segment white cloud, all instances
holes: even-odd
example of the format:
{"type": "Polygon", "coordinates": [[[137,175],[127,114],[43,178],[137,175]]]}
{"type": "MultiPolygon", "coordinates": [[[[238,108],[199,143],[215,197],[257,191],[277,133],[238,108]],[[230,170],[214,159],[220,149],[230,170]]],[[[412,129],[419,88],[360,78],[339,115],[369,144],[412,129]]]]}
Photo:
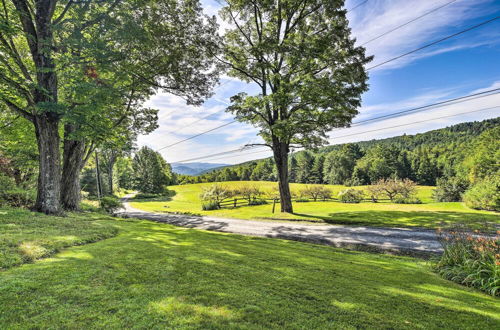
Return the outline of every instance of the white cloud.
{"type": "MultiPolygon", "coordinates": [[[[487,14],[480,6],[493,0],[478,0],[472,1],[458,0],[418,20],[366,45],[367,54],[376,56],[371,66],[397,56],[452,33],[446,30],[450,28],[456,33],[465,21],[487,14]]],[[[352,30],[360,45],[390,30],[450,1],[442,0],[438,1],[430,0],[411,1],[403,0],[374,0],[348,14],[352,30]]],[[[469,47],[462,37],[451,41],[453,45],[442,48],[437,45],[429,52],[419,52],[387,64],[375,70],[385,70],[404,66],[420,58],[469,47]]],[[[470,32],[475,34],[475,44],[479,43],[484,44],[498,41],[490,35],[474,32],[470,32]],[[488,39],[478,41],[481,35],[488,39]]]]}
{"type": "MultiPolygon", "coordinates": [[[[383,138],[405,134],[414,134],[453,125],[462,122],[477,121],[500,116],[500,94],[494,94],[460,103],[452,104],[406,115],[395,118],[391,118],[381,121],[363,124],[349,128],[335,130],[331,132],[331,136],[330,143],[335,144],[360,141],[383,138]],[[491,109],[474,112],[471,111],[489,108],[491,109]]],[[[451,95],[447,92],[440,94],[439,92],[419,95],[407,101],[376,105],[369,108],[375,109],[384,114],[388,114],[407,109],[441,101],[444,95],[451,95]]],[[[471,94],[500,87],[500,80],[483,89],[472,91],[467,94],[471,94]]],[[[365,118],[375,117],[377,116],[369,116],[364,112],[365,118]]]]}

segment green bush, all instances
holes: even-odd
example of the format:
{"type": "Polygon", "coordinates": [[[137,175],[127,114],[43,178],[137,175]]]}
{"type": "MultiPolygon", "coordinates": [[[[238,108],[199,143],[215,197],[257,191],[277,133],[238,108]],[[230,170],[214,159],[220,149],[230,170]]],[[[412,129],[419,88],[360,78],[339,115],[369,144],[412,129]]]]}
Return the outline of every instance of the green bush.
{"type": "Polygon", "coordinates": [[[134,196],[134,199],[149,199],[156,198],[160,196],[160,194],[148,193],[139,193],[134,196]]]}
{"type": "Polygon", "coordinates": [[[15,184],[14,180],[10,177],[4,175],[0,173],[0,193],[3,192],[11,190],[15,190],[15,184]]]}
{"type": "Polygon", "coordinates": [[[419,198],[413,197],[406,198],[400,197],[396,197],[393,201],[394,203],[401,204],[422,204],[422,202],[419,198]]]}
{"type": "Polygon", "coordinates": [[[468,186],[468,182],[460,178],[456,177],[449,178],[440,178],[437,180],[437,184],[436,188],[433,192],[433,198],[438,202],[457,202],[462,200],[462,195],[466,190],[468,186]]]}
{"type": "Polygon", "coordinates": [[[36,191],[26,190],[17,189],[15,190],[11,190],[0,192],[0,205],[4,205],[14,207],[31,208],[35,204],[36,198],[36,191]]]}
{"type": "Polygon", "coordinates": [[[123,205],[121,201],[117,198],[113,196],[106,196],[101,199],[100,204],[101,209],[102,209],[109,213],[113,213],[123,208],[123,205]]]}
{"type": "Polygon", "coordinates": [[[440,259],[433,266],[435,271],[445,278],[464,285],[474,287],[494,296],[500,296],[500,236],[495,236],[481,235],[477,230],[473,232],[464,226],[457,226],[453,228],[445,230],[438,230],[438,238],[443,247],[444,252],[440,259]]]}
{"type": "Polygon", "coordinates": [[[467,190],[463,196],[463,200],[465,201],[466,205],[470,207],[475,209],[479,209],[495,211],[500,211],[500,178],[486,178],[485,180],[478,183],[473,186],[468,190],[467,190]]]}
{"type": "Polygon", "coordinates": [[[350,188],[339,192],[338,197],[339,201],[343,202],[344,203],[359,203],[363,200],[364,194],[363,190],[358,190],[350,188]]]}
{"type": "Polygon", "coordinates": [[[253,206],[260,205],[264,205],[269,203],[264,199],[256,198],[258,199],[252,199],[249,203],[248,205],[253,206]]]}
{"type": "Polygon", "coordinates": [[[306,198],[299,198],[295,200],[295,201],[299,203],[310,202],[310,200],[306,198]]]}
{"type": "Polygon", "coordinates": [[[202,204],[202,210],[207,211],[211,210],[215,210],[220,209],[219,203],[215,201],[208,201],[203,203],[202,204]]]}

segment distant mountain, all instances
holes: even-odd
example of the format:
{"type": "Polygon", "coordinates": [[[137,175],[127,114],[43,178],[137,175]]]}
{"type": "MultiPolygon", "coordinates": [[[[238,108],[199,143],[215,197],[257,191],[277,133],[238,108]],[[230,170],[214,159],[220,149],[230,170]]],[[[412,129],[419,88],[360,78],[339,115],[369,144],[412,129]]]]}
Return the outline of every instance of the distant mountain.
{"type": "Polygon", "coordinates": [[[191,175],[199,175],[204,173],[209,170],[217,168],[222,167],[228,166],[228,164],[214,163],[206,163],[198,162],[196,163],[173,163],[171,164],[173,172],[178,174],[191,175]]]}

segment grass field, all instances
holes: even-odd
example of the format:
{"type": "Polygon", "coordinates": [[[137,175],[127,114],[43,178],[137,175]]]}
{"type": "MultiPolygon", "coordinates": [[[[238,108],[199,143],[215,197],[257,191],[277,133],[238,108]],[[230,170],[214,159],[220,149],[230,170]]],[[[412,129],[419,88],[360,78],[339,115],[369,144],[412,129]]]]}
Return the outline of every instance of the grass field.
{"type": "MultiPolygon", "coordinates": [[[[188,185],[172,186],[168,188],[175,191],[175,196],[168,198],[161,198],[154,200],[136,200],[131,203],[133,207],[147,211],[160,212],[188,212],[196,214],[220,217],[261,220],[306,220],[316,222],[326,222],[336,224],[344,224],[378,226],[415,226],[435,228],[443,224],[462,222],[474,225],[486,221],[500,224],[500,214],[492,212],[475,210],[468,208],[462,203],[437,203],[432,201],[432,192],[435,187],[423,186],[418,186],[418,197],[425,203],[421,204],[397,204],[386,202],[373,203],[369,202],[363,202],[359,204],[348,204],[337,202],[320,202],[294,203],[294,214],[289,214],[277,212],[273,214],[271,204],[256,206],[245,206],[232,209],[226,209],[210,211],[202,211],[199,197],[203,186],[208,184],[194,184],[188,185]]],[[[276,185],[271,182],[241,182],[226,182],[222,184],[233,187],[243,184],[257,184],[264,190],[269,190],[276,185]]],[[[329,185],[335,195],[346,187],[329,185]]],[[[292,190],[299,190],[306,185],[300,184],[291,184],[292,190]]],[[[279,204],[276,209],[279,211],[279,204]]]]}
{"type": "MultiPolygon", "coordinates": [[[[89,244],[71,247],[51,257],[0,272],[0,323],[2,328],[71,328],[75,329],[110,328],[268,329],[330,329],[387,328],[498,329],[500,322],[500,300],[442,279],[430,271],[427,263],[416,259],[347,251],[324,246],[274,239],[249,237],[181,228],[147,221],[114,219],[94,213],[73,215],[61,220],[71,222],[72,226],[62,226],[56,234],[50,218],[26,211],[0,209],[4,226],[17,227],[27,234],[33,230],[28,218],[37,224],[36,235],[48,243],[64,236],[79,236],[76,226],[86,227],[90,221],[105,235],[111,227],[119,231],[116,236],[89,244]]],[[[7,245],[0,245],[1,253],[11,253],[7,245]]],[[[5,240],[5,232],[0,230],[0,238],[5,240]]]]}
{"type": "Polygon", "coordinates": [[[93,242],[116,235],[117,230],[114,226],[106,225],[97,221],[111,217],[95,213],[85,214],[74,213],[66,217],[54,217],[19,209],[0,209],[0,270],[8,268],[51,255],[66,247],[93,242]]]}

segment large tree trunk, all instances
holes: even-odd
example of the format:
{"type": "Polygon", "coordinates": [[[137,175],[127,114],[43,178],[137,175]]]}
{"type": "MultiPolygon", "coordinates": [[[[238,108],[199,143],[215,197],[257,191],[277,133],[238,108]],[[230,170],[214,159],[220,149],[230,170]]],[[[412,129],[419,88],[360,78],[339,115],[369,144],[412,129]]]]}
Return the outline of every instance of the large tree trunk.
{"type": "Polygon", "coordinates": [[[72,211],[79,210],[81,196],[80,175],[85,163],[84,159],[86,150],[84,141],[71,139],[71,135],[77,128],[73,125],[69,125],[65,125],[63,155],[63,169],[61,181],[61,200],[62,206],[65,210],[72,211]]]}
{"type": "Polygon", "coordinates": [[[275,162],[277,167],[278,175],[278,183],[279,187],[280,197],[281,212],[293,213],[292,199],[289,185],[288,174],[288,160],[289,148],[287,144],[274,139],[273,146],[273,151],[275,162]]]}
{"type": "Polygon", "coordinates": [[[59,130],[59,118],[51,118],[50,114],[43,114],[34,116],[34,123],[39,153],[39,171],[37,193],[37,198],[34,210],[48,214],[59,214],[61,210],[60,207],[60,179],[61,175],[60,170],[60,154],[59,147],[60,143],[59,130]]]}

